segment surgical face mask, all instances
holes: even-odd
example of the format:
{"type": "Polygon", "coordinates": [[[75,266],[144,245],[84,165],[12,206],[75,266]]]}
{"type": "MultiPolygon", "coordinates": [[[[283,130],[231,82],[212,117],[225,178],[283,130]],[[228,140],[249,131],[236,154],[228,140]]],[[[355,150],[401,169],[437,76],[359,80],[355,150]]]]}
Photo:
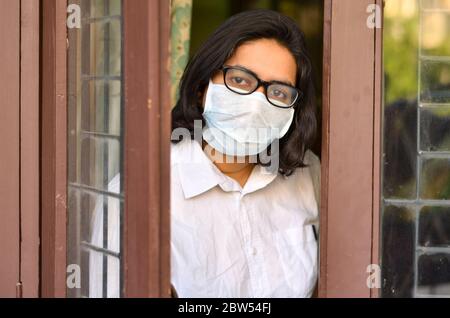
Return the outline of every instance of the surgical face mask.
{"type": "Polygon", "coordinates": [[[293,120],[294,114],[294,108],[285,109],[273,106],[267,100],[264,94],[260,92],[255,92],[249,95],[240,95],[231,91],[224,84],[215,84],[210,80],[205,101],[203,116],[206,122],[206,126],[203,130],[203,138],[210,146],[222,153],[231,156],[251,156],[256,155],[264,151],[274,140],[282,138],[287,132],[293,120]]]}

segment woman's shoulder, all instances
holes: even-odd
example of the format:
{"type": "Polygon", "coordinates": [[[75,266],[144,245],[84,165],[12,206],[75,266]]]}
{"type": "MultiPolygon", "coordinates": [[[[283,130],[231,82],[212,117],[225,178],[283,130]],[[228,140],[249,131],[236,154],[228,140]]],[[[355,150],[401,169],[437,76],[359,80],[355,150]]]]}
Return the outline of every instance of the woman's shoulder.
{"type": "MultiPolygon", "coordinates": [[[[301,181],[302,182],[307,179],[312,179],[313,182],[320,181],[320,173],[321,169],[320,165],[321,165],[319,157],[311,150],[307,150],[304,155],[303,161],[304,167],[299,167],[294,170],[292,174],[285,178],[289,180],[292,175],[293,182],[297,182],[301,181]]],[[[316,184],[313,185],[316,186],[316,184]]]]}
{"type": "Polygon", "coordinates": [[[320,161],[319,157],[311,150],[309,149],[305,152],[304,159],[304,163],[310,166],[314,166],[315,167],[320,166],[320,161]]]}
{"type": "Polygon", "coordinates": [[[184,160],[186,160],[186,156],[189,154],[192,140],[182,140],[177,142],[171,142],[170,152],[171,158],[171,164],[173,165],[179,163],[184,160]]]}
{"type": "Polygon", "coordinates": [[[310,172],[310,174],[314,188],[315,195],[318,202],[320,202],[320,192],[321,170],[321,165],[319,157],[313,152],[312,151],[308,149],[305,154],[304,161],[305,164],[307,164],[310,172]]]}
{"type": "Polygon", "coordinates": [[[171,142],[170,154],[171,160],[171,165],[173,166],[178,164],[187,163],[191,164],[196,163],[201,163],[204,154],[201,146],[198,141],[190,138],[185,138],[177,142],[171,142]]]}
{"type": "Polygon", "coordinates": [[[296,179],[294,182],[312,182],[313,189],[315,197],[319,203],[320,199],[320,189],[321,169],[321,165],[319,157],[312,151],[308,149],[305,153],[303,163],[307,166],[302,168],[297,168],[293,175],[297,177],[293,178],[296,179]]]}

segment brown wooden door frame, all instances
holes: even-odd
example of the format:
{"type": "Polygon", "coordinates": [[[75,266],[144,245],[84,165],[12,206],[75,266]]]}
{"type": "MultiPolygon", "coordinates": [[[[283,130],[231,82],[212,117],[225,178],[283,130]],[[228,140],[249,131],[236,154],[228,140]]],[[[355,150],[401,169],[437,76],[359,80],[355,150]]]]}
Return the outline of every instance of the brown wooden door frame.
{"type": "MultiPolygon", "coordinates": [[[[372,263],[379,265],[381,270],[381,246],[380,242],[381,238],[381,215],[382,167],[382,134],[383,98],[383,78],[384,74],[383,61],[383,36],[384,14],[384,0],[375,0],[376,4],[381,7],[381,14],[380,21],[382,22],[381,29],[375,30],[374,40],[375,42],[374,52],[375,57],[374,62],[374,102],[373,107],[374,111],[373,124],[373,163],[372,180],[373,184],[372,217],[372,263]]],[[[381,297],[381,289],[371,289],[370,297],[375,298],[381,297]]],[[[382,284],[382,278],[380,275],[380,281],[382,284]]]]}
{"type": "Polygon", "coordinates": [[[125,153],[125,232],[124,259],[125,297],[170,297],[170,222],[169,218],[170,188],[170,147],[171,119],[169,61],[170,15],[170,2],[165,0],[124,0],[123,10],[124,32],[125,153]]]}
{"type": "Polygon", "coordinates": [[[21,172],[20,176],[21,250],[21,283],[22,287],[21,296],[26,297],[39,297],[39,180],[40,176],[39,165],[39,61],[40,54],[39,49],[40,32],[39,27],[39,21],[40,7],[39,0],[21,0],[21,96],[20,106],[21,112],[21,136],[20,149],[21,153],[20,160],[21,172]]]}
{"type": "Polygon", "coordinates": [[[39,0],[14,1],[0,0],[0,31],[4,46],[0,54],[1,73],[0,82],[0,99],[2,103],[0,146],[2,150],[0,171],[3,181],[0,187],[0,208],[2,215],[2,222],[0,222],[0,239],[2,258],[0,265],[0,297],[37,297],[39,282],[39,121],[39,0]]]}
{"type": "MultiPolygon", "coordinates": [[[[366,22],[368,18],[367,7],[371,4],[382,5],[382,0],[368,0],[357,2],[350,0],[325,0],[323,144],[322,173],[321,228],[320,248],[321,255],[319,297],[378,297],[378,290],[368,288],[366,282],[368,275],[366,269],[369,264],[378,264],[380,161],[381,111],[382,29],[368,29],[366,22]]],[[[169,38],[168,4],[161,0],[150,3],[144,0],[136,1],[131,4],[125,0],[124,14],[125,36],[125,99],[128,106],[126,124],[126,172],[125,188],[128,194],[125,213],[128,242],[125,247],[127,272],[126,295],[168,296],[170,280],[169,219],[169,157],[170,109],[168,91],[168,61],[167,42],[169,38]],[[151,33],[133,34],[133,30],[143,27],[151,33]]]]}
{"type": "Polygon", "coordinates": [[[67,58],[66,50],[67,46],[67,37],[66,20],[67,2],[63,0],[42,0],[42,7],[41,78],[41,192],[41,256],[40,291],[42,297],[66,297],[66,229],[67,197],[67,58]]]}
{"type": "Polygon", "coordinates": [[[0,67],[1,71],[0,82],[0,96],[2,113],[0,117],[0,143],[1,153],[0,174],[2,178],[0,185],[0,209],[1,213],[0,232],[1,255],[0,270],[0,297],[16,297],[16,285],[20,280],[20,212],[20,196],[19,192],[20,168],[20,69],[20,5],[19,1],[0,0],[0,35],[3,47],[0,51],[0,67]]]}
{"type": "Polygon", "coordinates": [[[381,99],[382,49],[382,29],[372,29],[367,26],[368,13],[367,9],[370,4],[382,5],[382,0],[341,0],[337,1],[325,0],[324,41],[323,112],[322,178],[321,191],[321,216],[319,297],[378,297],[378,289],[368,289],[366,282],[368,275],[366,269],[369,264],[378,264],[380,176],[381,99]]]}

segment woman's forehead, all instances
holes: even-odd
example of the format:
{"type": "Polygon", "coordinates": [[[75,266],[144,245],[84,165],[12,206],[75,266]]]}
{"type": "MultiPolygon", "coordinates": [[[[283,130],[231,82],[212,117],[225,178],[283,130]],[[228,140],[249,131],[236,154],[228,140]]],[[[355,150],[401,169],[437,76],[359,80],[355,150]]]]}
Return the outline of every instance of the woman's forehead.
{"type": "Polygon", "coordinates": [[[295,84],[297,68],[297,65],[293,55],[288,49],[280,44],[276,40],[268,39],[258,39],[241,45],[236,49],[233,55],[225,64],[228,65],[240,65],[256,73],[261,79],[266,81],[275,80],[294,83],[295,84]]]}

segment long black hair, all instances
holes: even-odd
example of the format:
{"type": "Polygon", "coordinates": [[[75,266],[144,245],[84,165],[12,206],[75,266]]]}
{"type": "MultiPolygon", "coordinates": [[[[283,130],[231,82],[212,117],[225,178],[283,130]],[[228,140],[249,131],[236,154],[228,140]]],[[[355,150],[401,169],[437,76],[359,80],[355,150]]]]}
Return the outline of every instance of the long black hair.
{"type": "Polygon", "coordinates": [[[213,34],[207,39],[196,53],[189,61],[185,69],[180,83],[179,98],[172,112],[172,130],[179,128],[187,128],[194,136],[194,120],[202,120],[204,125],[202,102],[203,93],[213,75],[217,72],[234,53],[239,46],[246,42],[259,39],[273,39],[288,49],[296,60],[297,70],[296,87],[302,91],[302,97],[296,102],[294,119],[288,132],[279,142],[278,167],[281,174],[288,176],[297,168],[306,166],[303,161],[306,150],[312,147],[316,134],[317,126],[315,96],[311,61],[307,51],[304,34],[292,19],[275,11],[260,9],[241,12],[231,17],[215,30],[213,34]]]}

